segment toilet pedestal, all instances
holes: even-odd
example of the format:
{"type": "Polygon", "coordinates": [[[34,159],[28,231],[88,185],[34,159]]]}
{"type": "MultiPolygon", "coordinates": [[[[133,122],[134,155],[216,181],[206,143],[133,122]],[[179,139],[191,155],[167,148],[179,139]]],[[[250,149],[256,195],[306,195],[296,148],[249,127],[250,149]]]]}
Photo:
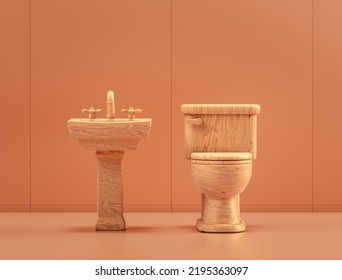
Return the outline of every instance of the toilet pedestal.
{"type": "Polygon", "coordinates": [[[220,232],[224,233],[231,232],[243,232],[246,228],[244,220],[240,217],[239,200],[239,195],[232,196],[228,198],[221,199],[209,198],[202,194],[202,212],[201,210],[202,215],[200,219],[197,220],[196,227],[198,231],[205,232],[220,232]]]}
{"type": "Polygon", "coordinates": [[[124,151],[97,151],[96,155],[98,162],[98,174],[97,178],[98,190],[98,219],[96,225],[96,230],[101,231],[116,231],[125,230],[125,223],[123,215],[123,195],[122,172],[122,160],[124,155],[124,151]]]}

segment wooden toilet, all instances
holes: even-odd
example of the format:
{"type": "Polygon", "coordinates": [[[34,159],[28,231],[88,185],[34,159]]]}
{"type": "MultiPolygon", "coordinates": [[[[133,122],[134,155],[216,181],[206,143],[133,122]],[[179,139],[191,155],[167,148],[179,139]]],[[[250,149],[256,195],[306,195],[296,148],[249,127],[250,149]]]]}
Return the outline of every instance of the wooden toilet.
{"type": "Polygon", "coordinates": [[[180,109],[185,116],[185,158],[191,160],[191,169],[192,177],[196,186],[202,193],[201,217],[197,222],[196,226],[199,231],[206,232],[243,232],[246,227],[244,222],[240,215],[239,195],[247,186],[250,180],[252,172],[252,160],[256,158],[257,115],[260,111],[260,106],[256,104],[183,104],[180,109]]]}

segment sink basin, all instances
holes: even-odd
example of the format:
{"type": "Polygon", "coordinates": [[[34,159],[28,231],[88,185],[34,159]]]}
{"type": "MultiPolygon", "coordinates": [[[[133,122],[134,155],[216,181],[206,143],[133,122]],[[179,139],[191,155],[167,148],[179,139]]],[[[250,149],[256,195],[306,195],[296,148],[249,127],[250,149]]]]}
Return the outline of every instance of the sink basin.
{"type": "Polygon", "coordinates": [[[132,150],[136,150],[141,139],[147,138],[151,127],[151,118],[137,118],[133,119],[121,118],[110,119],[102,118],[93,119],[83,118],[73,118],[68,120],[67,124],[69,132],[72,138],[79,140],[79,142],[85,150],[93,150],[100,151],[109,150],[113,151],[132,150]]]}

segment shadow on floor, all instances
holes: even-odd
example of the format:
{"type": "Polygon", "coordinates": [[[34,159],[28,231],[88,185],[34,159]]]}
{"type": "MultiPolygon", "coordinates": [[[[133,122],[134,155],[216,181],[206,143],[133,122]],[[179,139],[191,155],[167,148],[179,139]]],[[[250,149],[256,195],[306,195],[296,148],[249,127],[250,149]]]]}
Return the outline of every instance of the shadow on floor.
{"type": "Polygon", "coordinates": [[[109,233],[127,233],[125,234],[133,233],[164,233],[162,232],[168,233],[173,232],[192,233],[197,232],[197,231],[196,227],[192,226],[172,226],[168,227],[146,226],[126,226],[126,230],[124,231],[96,231],[94,226],[77,226],[73,227],[70,227],[66,229],[67,232],[74,233],[94,233],[98,234],[109,233]]]}

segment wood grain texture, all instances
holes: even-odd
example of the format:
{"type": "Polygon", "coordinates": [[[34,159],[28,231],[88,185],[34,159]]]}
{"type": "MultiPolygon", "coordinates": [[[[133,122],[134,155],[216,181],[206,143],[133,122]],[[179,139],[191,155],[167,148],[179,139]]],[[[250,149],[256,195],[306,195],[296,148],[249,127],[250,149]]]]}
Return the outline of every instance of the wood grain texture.
{"type": "Polygon", "coordinates": [[[256,159],[256,136],[257,116],[260,112],[260,106],[256,104],[186,104],[181,106],[181,110],[184,115],[184,131],[185,157],[191,160],[191,174],[195,184],[202,194],[201,205],[201,212],[202,216],[197,222],[196,226],[199,231],[208,232],[243,232],[246,227],[240,216],[240,206],[239,195],[247,186],[250,180],[252,172],[252,159],[256,159]]]}
{"type": "Polygon", "coordinates": [[[76,118],[68,120],[67,124],[71,138],[78,139],[84,150],[99,150],[97,151],[106,150],[136,150],[140,140],[147,137],[149,133],[152,120],[147,118],[143,119],[136,119],[132,120],[116,118],[116,119],[79,119],[76,118]]]}
{"type": "Polygon", "coordinates": [[[151,119],[136,119],[132,120],[116,118],[117,119],[72,119],[68,120],[67,124],[71,137],[78,140],[84,149],[89,150],[96,150],[96,154],[98,162],[98,178],[97,182],[98,206],[98,220],[96,224],[96,230],[107,230],[114,231],[125,230],[125,222],[123,216],[122,161],[124,154],[124,150],[136,150],[140,140],[147,137],[151,126],[151,119]]]}
{"type": "Polygon", "coordinates": [[[239,114],[237,115],[185,115],[185,120],[200,117],[202,120],[202,124],[198,125],[184,124],[185,157],[189,160],[191,157],[191,153],[196,152],[248,152],[252,154],[254,160],[256,157],[256,115],[239,114]]]}
{"type": "Polygon", "coordinates": [[[96,230],[125,230],[125,223],[123,215],[123,194],[122,171],[122,160],[124,155],[124,151],[97,151],[96,155],[98,162],[98,177],[97,181],[98,185],[98,220],[96,224],[96,230]]]}
{"type": "Polygon", "coordinates": [[[196,226],[199,231],[208,232],[240,232],[244,231],[246,227],[244,222],[240,215],[239,195],[247,186],[250,180],[252,172],[252,159],[246,160],[221,161],[191,160],[191,173],[196,186],[202,193],[202,206],[201,217],[197,222],[196,226]]]}
{"type": "Polygon", "coordinates": [[[189,114],[193,115],[196,114],[200,115],[217,114],[246,114],[251,115],[260,113],[260,105],[256,104],[183,104],[181,107],[181,112],[184,114],[189,114]]]}
{"type": "Polygon", "coordinates": [[[191,156],[192,162],[194,162],[194,160],[200,160],[198,161],[205,160],[207,164],[208,162],[209,161],[231,161],[229,162],[235,161],[239,162],[243,160],[248,160],[252,159],[252,157],[251,153],[213,153],[207,152],[205,153],[192,153],[191,156]]]}

